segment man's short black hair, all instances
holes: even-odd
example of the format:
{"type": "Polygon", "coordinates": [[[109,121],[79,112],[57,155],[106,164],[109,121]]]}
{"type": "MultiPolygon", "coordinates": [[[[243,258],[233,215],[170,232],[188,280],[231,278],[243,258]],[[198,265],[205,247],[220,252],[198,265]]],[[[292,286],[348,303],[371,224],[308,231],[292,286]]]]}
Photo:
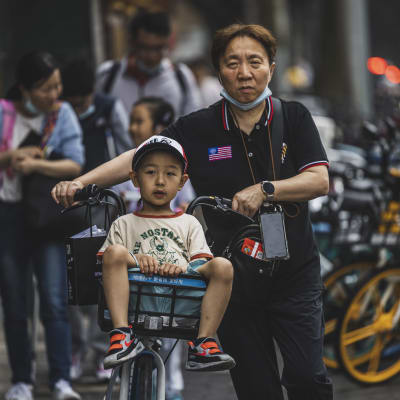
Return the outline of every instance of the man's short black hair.
{"type": "Polygon", "coordinates": [[[94,92],[95,78],[95,74],[94,69],[92,65],[87,59],[83,58],[77,58],[70,61],[64,66],[62,70],[63,92],[63,97],[84,96],[90,95],[94,92]]]}
{"type": "Polygon", "coordinates": [[[167,37],[171,34],[171,28],[170,19],[168,13],[164,12],[150,12],[141,8],[135,15],[132,19],[130,23],[130,29],[129,29],[131,37],[134,41],[137,38],[138,32],[141,29],[147,32],[155,34],[160,36],[167,37]]]}

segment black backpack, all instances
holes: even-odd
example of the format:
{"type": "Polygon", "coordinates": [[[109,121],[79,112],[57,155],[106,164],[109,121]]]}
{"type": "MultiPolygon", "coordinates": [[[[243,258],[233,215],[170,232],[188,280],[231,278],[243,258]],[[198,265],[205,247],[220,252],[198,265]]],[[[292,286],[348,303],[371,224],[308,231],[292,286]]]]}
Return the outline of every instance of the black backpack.
{"type": "Polygon", "coordinates": [[[95,111],[93,114],[80,121],[83,132],[83,142],[85,149],[85,155],[86,161],[83,173],[89,171],[116,156],[115,144],[111,124],[111,115],[116,99],[110,96],[101,94],[96,94],[94,99],[95,111]]]}

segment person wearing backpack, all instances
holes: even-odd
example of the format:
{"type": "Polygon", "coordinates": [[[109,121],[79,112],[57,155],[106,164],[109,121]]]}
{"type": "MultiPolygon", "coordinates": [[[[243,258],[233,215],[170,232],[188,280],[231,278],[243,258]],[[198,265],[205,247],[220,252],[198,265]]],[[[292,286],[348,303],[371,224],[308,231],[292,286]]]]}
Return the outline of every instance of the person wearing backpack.
{"type": "Polygon", "coordinates": [[[151,12],[140,10],[133,18],[130,24],[130,46],[128,54],[121,61],[107,61],[99,66],[97,76],[96,89],[98,93],[110,94],[120,99],[124,105],[126,112],[129,113],[134,103],[143,97],[154,96],[160,97],[172,104],[177,117],[193,112],[201,107],[201,96],[193,74],[184,63],[173,64],[167,54],[171,30],[169,15],[164,12],[151,12]]]}
{"type": "MultiPolygon", "coordinates": [[[[71,104],[77,115],[82,129],[86,160],[83,171],[88,171],[124,152],[132,148],[132,143],[128,131],[129,120],[121,101],[109,95],[94,93],[95,72],[89,61],[83,58],[77,58],[68,62],[62,69],[63,87],[63,98],[71,104]]],[[[109,379],[112,371],[103,369],[103,356],[108,347],[108,338],[100,329],[97,324],[97,306],[69,306],[69,312],[72,329],[72,359],[70,373],[72,381],[80,378],[83,372],[83,365],[88,349],[92,350],[94,354],[94,372],[98,381],[103,381],[109,379]],[[84,321],[85,315],[88,317],[89,323],[86,330],[84,321]]],[[[100,219],[104,219],[103,212],[100,219]]]]}
{"type": "Polygon", "coordinates": [[[65,65],[62,70],[63,88],[63,98],[71,104],[77,115],[83,131],[83,142],[85,149],[86,161],[84,167],[84,171],[88,171],[124,152],[132,148],[132,142],[128,132],[129,126],[129,119],[121,101],[112,96],[98,93],[94,91],[95,81],[95,73],[90,63],[85,58],[76,58],[65,65]]]}

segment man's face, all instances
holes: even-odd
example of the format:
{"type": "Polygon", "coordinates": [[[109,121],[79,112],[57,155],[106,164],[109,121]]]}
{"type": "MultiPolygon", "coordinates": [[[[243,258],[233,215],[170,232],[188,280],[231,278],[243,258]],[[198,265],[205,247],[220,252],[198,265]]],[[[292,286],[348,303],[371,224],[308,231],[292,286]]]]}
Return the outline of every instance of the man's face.
{"type": "Polygon", "coordinates": [[[270,64],[268,56],[262,44],[252,38],[246,36],[244,37],[236,37],[229,43],[224,54],[220,59],[220,76],[223,86],[232,97],[243,103],[249,103],[256,99],[263,91],[266,86],[270,81],[276,64],[270,64]]]}
{"type": "Polygon", "coordinates": [[[140,28],[136,39],[133,43],[133,47],[132,52],[136,59],[140,60],[143,64],[149,68],[153,68],[158,66],[163,58],[166,54],[168,47],[168,36],[160,36],[156,34],[148,32],[140,28]]]}

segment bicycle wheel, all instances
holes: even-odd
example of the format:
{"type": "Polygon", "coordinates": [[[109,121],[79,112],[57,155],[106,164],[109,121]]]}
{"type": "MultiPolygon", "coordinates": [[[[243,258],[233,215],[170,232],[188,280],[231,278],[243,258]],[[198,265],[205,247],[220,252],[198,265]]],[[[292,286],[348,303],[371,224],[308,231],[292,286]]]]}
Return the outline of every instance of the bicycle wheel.
{"type": "Polygon", "coordinates": [[[379,271],[375,272],[361,283],[350,300],[346,309],[338,322],[336,348],[339,361],[350,378],[360,383],[367,384],[380,383],[386,381],[400,373],[400,272],[400,268],[389,267],[379,271]]]}
{"type": "Polygon", "coordinates": [[[326,321],[325,326],[324,351],[323,358],[326,366],[333,369],[339,368],[339,364],[336,359],[334,350],[335,338],[335,334],[338,316],[342,313],[342,308],[348,301],[351,293],[358,282],[375,266],[375,262],[362,261],[343,266],[339,266],[329,273],[324,278],[324,283],[326,290],[323,297],[324,316],[326,321]]]}
{"type": "Polygon", "coordinates": [[[156,396],[155,395],[155,391],[153,391],[153,356],[150,354],[142,354],[135,360],[134,365],[133,377],[131,387],[131,395],[129,396],[130,400],[154,400],[156,396]]]}

